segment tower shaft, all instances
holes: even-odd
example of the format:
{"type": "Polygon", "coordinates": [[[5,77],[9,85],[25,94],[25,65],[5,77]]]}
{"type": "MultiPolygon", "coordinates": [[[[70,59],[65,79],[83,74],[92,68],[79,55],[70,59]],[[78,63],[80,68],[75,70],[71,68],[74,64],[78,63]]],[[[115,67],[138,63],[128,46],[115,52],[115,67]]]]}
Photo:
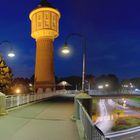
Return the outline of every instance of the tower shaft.
{"type": "Polygon", "coordinates": [[[55,81],[54,72],[54,53],[53,40],[51,39],[45,38],[41,38],[36,40],[36,57],[35,74],[35,87],[36,89],[41,88],[43,88],[45,90],[47,88],[54,88],[55,81]]]}

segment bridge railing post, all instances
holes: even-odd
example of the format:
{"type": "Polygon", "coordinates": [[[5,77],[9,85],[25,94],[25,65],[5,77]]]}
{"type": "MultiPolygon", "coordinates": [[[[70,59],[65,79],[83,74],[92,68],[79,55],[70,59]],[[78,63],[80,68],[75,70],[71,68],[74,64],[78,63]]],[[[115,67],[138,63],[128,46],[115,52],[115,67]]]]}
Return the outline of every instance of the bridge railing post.
{"type": "Polygon", "coordinates": [[[6,107],[6,98],[5,94],[4,94],[0,92],[0,115],[4,115],[7,114],[6,107]]]}

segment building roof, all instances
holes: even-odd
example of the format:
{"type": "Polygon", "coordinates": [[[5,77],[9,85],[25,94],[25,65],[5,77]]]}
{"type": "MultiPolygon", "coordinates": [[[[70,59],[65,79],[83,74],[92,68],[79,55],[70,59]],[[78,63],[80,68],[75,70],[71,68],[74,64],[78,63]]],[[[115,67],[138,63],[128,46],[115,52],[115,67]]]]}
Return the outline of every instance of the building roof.
{"type": "Polygon", "coordinates": [[[38,8],[43,7],[55,8],[56,7],[52,6],[52,4],[47,1],[49,0],[41,0],[41,1],[38,6],[38,8]]]}

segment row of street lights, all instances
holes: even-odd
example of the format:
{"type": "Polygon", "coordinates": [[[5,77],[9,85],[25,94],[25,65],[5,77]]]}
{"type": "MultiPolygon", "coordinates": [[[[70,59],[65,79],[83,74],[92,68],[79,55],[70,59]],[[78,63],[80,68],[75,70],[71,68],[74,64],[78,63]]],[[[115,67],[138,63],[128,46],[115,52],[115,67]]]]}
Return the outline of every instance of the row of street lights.
{"type": "Polygon", "coordinates": [[[109,84],[100,84],[102,85],[98,85],[98,89],[102,89],[110,87],[109,86],[109,84]]]}

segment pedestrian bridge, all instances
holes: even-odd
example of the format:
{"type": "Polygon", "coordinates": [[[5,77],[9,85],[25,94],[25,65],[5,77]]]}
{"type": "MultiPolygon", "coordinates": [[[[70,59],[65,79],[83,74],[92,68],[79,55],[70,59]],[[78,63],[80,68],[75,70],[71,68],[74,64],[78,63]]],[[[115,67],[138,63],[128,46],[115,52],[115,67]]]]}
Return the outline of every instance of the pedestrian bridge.
{"type": "MultiPolygon", "coordinates": [[[[111,139],[109,140],[120,140],[115,137],[114,139],[114,135],[105,136],[94,124],[87,112],[81,103],[77,99],[74,106],[73,97],[80,92],[77,91],[59,91],[55,92],[40,94],[33,94],[18,96],[7,96],[6,101],[6,107],[8,114],[4,116],[1,116],[0,121],[0,138],[3,140],[82,140],[108,140],[111,136],[111,139]],[[76,112],[77,118],[72,117],[76,112]]],[[[104,95],[100,94],[96,95],[97,93],[91,96],[96,97],[106,97],[110,98],[110,96],[106,94],[104,95]]],[[[121,97],[113,94],[112,97],[121,97]]],[[[129,95],[125,94],[127,97],[129,95]]],[[[132,97],[132,95],[129,96],[132,97]]]]}
{"type": "Polygon", "coordinates": [[[75,110],[74,109],[74,104],[72,96],[64,96],[65,93],[58,91],[60,92],[51,93],[37,94],[33,94],[18,96],[7,96],[6,101],[6,107],[8,114],[4,116],[1,116],[0,121],[0,138],[3,140],[82,140],[106,140],[105,136],[104,135],[93,123],[91,119],[84,108],[80,102],[77,102],[77,107],[78,120],[74,119],[73,115],[74,115],[75,110]]]}
{"type": "Polygon", "coordinates": [[[21,106],[16,109],[7,113],[9,114],[0,118],[0,138],[3,140],[79,140],[79,137],[77,128],[75,123],[71,119],[72,114],[73,116],[73,111],[74,107],[73,102],[70,98],[65,100],[61,98],[56,98],[52,99],[46,100],[31,105],[25,106],[21,106]]]}

